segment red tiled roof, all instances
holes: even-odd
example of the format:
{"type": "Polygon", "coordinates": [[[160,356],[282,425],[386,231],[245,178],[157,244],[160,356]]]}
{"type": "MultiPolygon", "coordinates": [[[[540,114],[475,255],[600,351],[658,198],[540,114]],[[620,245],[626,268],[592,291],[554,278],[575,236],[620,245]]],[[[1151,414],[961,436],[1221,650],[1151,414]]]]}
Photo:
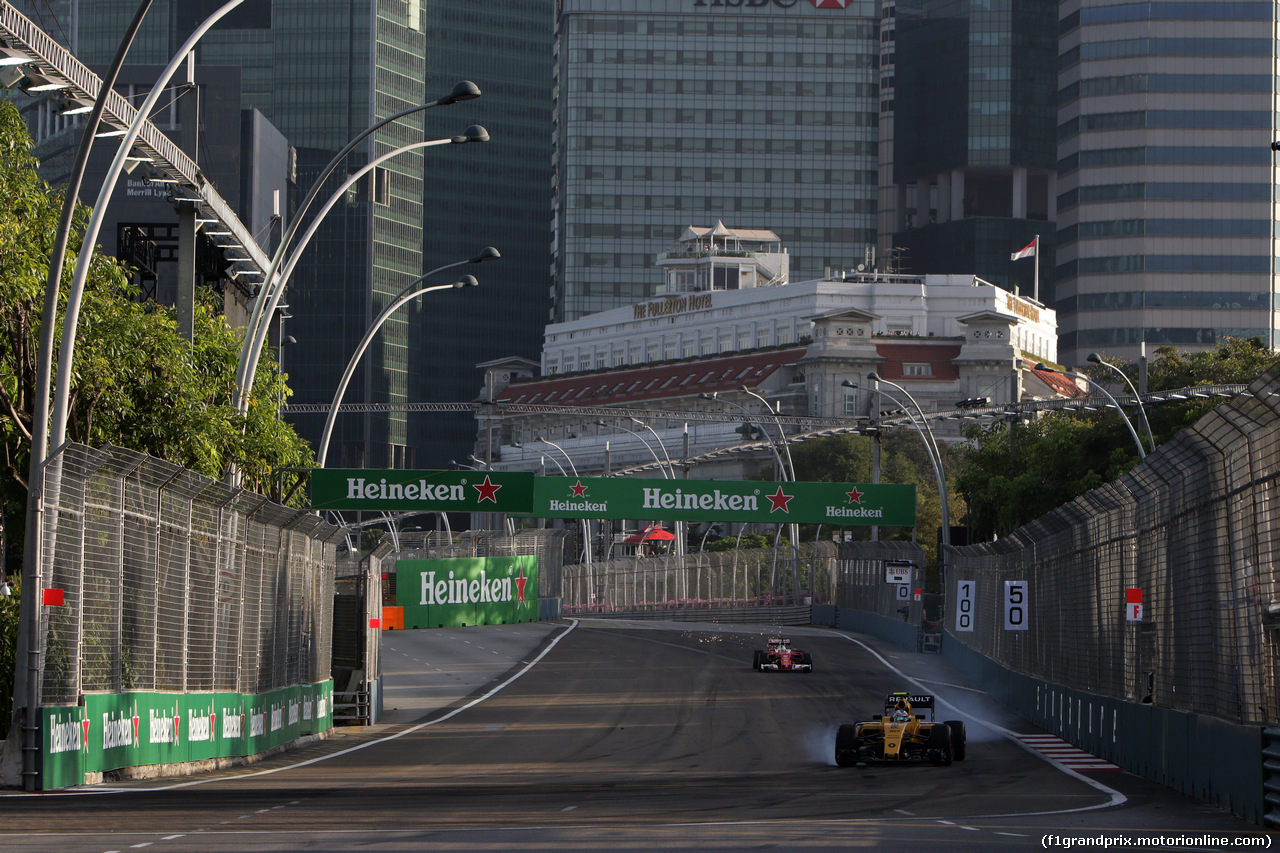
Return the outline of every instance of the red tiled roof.
{"type": "Polygon", "coordinates": [[[1062,397],[1076,397],[1085,396],[1085,392],[1076,383],[1074,379],[1053,371],[1033,369],[1034,374],[1042,381],[1062,397]]]}
{"type": "Polygon", "coordinates": [[[591,406],[691,396],[735,389],[742,385],[753,389],[779,369],[793,366],[805,352],[804,347],[640,368],[626,368],[581,375],[555,376],[512,384],[501,393],[499,402],[511,404],[535,404],[591,406]]]}
{"type": "Polygon", "coordinates": [[[895,382],[906,380],[954,381],[959,379],[959,372],[952,360],[960,356],[962,344],[958,343],[929,342],[925,339],[908,342],[884,341],[876,340],[875,345],[877,353],[888,361],[876,368],[877,372],[886,379],[895,382]],[[903,376],[903,363],[926,363],[930,365],[930,375],[925,377],[917,376],[903,376]]]}

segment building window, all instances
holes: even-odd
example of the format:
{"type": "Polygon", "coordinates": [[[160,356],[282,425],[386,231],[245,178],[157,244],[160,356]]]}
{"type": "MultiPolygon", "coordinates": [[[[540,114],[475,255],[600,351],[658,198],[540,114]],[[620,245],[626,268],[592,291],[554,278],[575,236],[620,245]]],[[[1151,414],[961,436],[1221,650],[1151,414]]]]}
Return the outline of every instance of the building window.
{"type": "Polygon", "coordinates": [[[903,375],[906,377],[928,377],[932,376],[931,365],[927,363],[903,363],[903,375]]]}

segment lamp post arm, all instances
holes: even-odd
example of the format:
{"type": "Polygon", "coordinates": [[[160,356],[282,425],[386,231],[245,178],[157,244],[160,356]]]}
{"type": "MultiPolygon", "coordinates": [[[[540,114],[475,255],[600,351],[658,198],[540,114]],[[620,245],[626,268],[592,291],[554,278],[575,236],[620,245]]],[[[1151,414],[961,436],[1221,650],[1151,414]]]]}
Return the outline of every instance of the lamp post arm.
{"type": "MultiPolygon", "coordinates": [[[[873,387],[869,389],[886,397],[905,411],[924,442],[933,468],[940,497],[941,523],[944,546],[950,546],[950,533],[949,502],[947,493],[945,475],[939,451],[933,441],[932,433],[928,426],[921,409],[909,392],[897,385],[881,378],[878,381],[891,385],[904,393],[920,412],[920,420],[904,405],[892,395],[878,388],[873,387]],[[920,422],[924,422],[923,428],[920,422]]],[[[940,554],[940,560],[945,559],[940,554]]]]}
{"type": "MultiPolygon", "coordinates": [[[[384,127],[410,115],[433,107],[455,103],[459,98],[455,96],[467,84],[465,80],[456,86],[453,94],[433,101],[409,107],[371,125],[347,143],[331,160],[320,174],[295,212],[271,259],[262,284],[262,290],[257,298],[247,327],[248,331],[246,341],[256,339],[259,327],[272,315],[262,309],[270,297],[270,289],[275,282],[275,273],[304,216],[319,193],[324,183],[347,155],[366,139],[384,127]]],[[[245,368],[243,359],[237,370],[237,388],[245,387],[241,381],[244,375],[245,368]]],[[[475,90],[473,97],[479,97],[479,89],[470,84],[475,90]]]]}
{"type": "Polygon", "coordinates": [[[656,452],[646,439],[638,433],[625,427],[615,424],[615,427],[632,435],[638,439],[643,444],[653,457],[663,475],[664,479],[671,479],[664,467],[662,459],[658,457],[656,452]]]}
{"type": "Polygon", "coordinates": [[[1140,460],[1144,460],[1147,455],[1140,439],[1130,420],[1114,397],[1101,385],[1083,374],[1072,373],[1064,371],[1068,375],[1082,379],[1088,384],[1102,393],[1115,407],[1129,431],[1137,449],[1140,460]]]}
{"type": "MultiPolygon", "coordinates": [[[[168,82],[201,37],[223,17],[245,0],[229,0],[196,28],[164,69],[141,106],[122,140],[105,177],[83,237],[71,287],[68,293],[63,325],[62,348],[59,360],[50,433],[52,446],[58,446],[65,440],[75,340],[81,303],[98,235],[127,156],[168,82]]],[[[99,98],[105,98],[107,92],[100,92],[99,98]]]]}
{"type": "MultiPolygon", "coordinates": [[[[781,474],[780,481],[787,481],[787,471],[772,437],[762,427],[761,430],[768,442],[769,446],[775,457],[779,472],[781,474]]],[[[756,419],[755,414],[745,407],[731,400],[715,397],[713,399],[733,406],[741,410],[752,419],[756,419]]]]}
{"type": "Polygon", "coordinates": [[[420,295],[437,290],[452,288],[452,284],[438,285],[422,288],[421,284],[425,278],[435,273],[469,263],[469,261],[461,261],[440,267],[425,274],[416,279],[403,289],[383,310],[366,332],[348,363],[337,388],[325,422],[317,454],[317,467],[324,468],[332,432],[343,396],[359,362],[373,338],[388,318],[403,305],[420,295]]]}
{"type": "MultiPolygon", "coordinates": [[[[789,445],[784,431],[780,422],[774,422],[779,431],[780,440],[786,455],[787,462],[790,469],[790,478],[793,483],[796,479],[794,463],[790,452],[789,445]]],[[[773,408],[766,398],[759,394],[749,390],[745,386],[741,386],[739,390],[762,402],[768,412],[775,415],[781,412],[775,413],[773,408]]]]}
{"type": "MultiPolygon", "coordinates": [[[[328,213],[354,183],[388,159],[411,150],[453,143],[453,138],[412,143],[389,151],[361,167],[340,186],[311,221],[307,229],[278,279],[270,289],[270,298],[265,312],[266,316],[272,316],[277,308],[287,282],[300,257],[328,213]]],[[[269,329],[269,324],[261,324],[252,339],[247,340],[241,351],[242,378],[237,383],[237,408],[243,414],[247,411],[258,363],[269,329]]],[[[270,283],[264,283],[264,294],[270,283]]]]}
{"type": "MultiPolygon", "coordinates": [[[[560,446],[544,438],[539,438],[535,441],[549,445],[559,451],[566,459],[572,472],[573,476],[578,477],[579,476],[574,463],[570,455],[560,446]]],[[[555,462],[562,472],[564,472],[564,468],[555,462]]]]}
{"type": "Polygon", "coordinates": [[[1103,365],[1109,368],[1120,375],[1120,376],[1134,396],[1147,436],[1152,451],[1154,452],[1156,448],[1156,444],[1152,432],[1141,398],[1129,377],[1120,368],[1100,359],[1094,362],[1103,365]]]}

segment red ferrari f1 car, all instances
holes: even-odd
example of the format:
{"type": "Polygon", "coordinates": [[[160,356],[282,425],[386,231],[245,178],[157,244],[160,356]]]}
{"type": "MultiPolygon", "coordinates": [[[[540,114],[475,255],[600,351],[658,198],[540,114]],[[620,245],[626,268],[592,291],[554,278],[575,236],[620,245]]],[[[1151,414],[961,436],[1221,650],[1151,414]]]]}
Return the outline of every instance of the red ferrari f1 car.
{"type": "Polygon", "coordinates": [[[787,638],[769,638],[767,642],[767,648],[763,650],[755,650],[753,660],[753,670],[762,671],[812,672],[813,668],[811,656],[806,652],[791,648],[791,640],[787,638]]]}

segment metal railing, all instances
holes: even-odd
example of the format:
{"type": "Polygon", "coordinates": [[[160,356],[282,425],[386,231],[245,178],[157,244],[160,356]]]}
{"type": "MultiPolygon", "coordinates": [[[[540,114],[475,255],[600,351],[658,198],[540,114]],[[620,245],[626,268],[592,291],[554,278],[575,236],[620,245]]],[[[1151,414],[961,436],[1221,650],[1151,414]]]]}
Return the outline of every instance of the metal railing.
{"type": "Polygon", "coordinates": [[[260,693],[287,686],[321,681],[330,678],[333,573],[340,530],[309,513],[285,507],[143,454],[112,447],[97,449],[68,443],[53,457],[45,470],[45,494],[51,502],[44,514],[41,562],[45,589],[62,590],[62,605],[42,606],[40,629],[41,691],[38,704],[48,706],[76,704],[83,693],[144,691],[260,693]]]}
{"type": "Polygon", "coordinates": [[[835,544],[828,542],[803,543],[799,559],[792,556],[789,548],[762,548],[688,554],[633,557],[564,566],[564,610],[567,614],[582,615],[700,609],[713,610],[817,604],[832,602],[835,589],[835,544]]]}

